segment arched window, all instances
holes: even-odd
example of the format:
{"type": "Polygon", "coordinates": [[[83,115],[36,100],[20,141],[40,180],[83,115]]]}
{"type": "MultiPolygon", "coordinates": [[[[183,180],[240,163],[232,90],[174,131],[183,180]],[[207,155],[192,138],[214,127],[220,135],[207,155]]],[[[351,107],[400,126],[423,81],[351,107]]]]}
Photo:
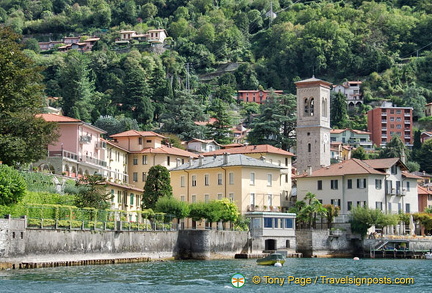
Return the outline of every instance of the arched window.
{"type": "Polygon", "coordinates": [[[323,117],[327,117],[328,113],[327,115],[327,100],[328,99],[324,98],[322,100],[322,115],[323,117]]]}
{"type": "Polygon", "coordinates": [[[310,106],[309,108],[310,112],[310,116],[314,116],[314,98],[310,98],[310,106]]]}
{"type": "Polygon", "coordinates": [[[305,98],[304,101],[304,112],[306,116],[309,115],[309,103],[308,98],[305,98]]]}

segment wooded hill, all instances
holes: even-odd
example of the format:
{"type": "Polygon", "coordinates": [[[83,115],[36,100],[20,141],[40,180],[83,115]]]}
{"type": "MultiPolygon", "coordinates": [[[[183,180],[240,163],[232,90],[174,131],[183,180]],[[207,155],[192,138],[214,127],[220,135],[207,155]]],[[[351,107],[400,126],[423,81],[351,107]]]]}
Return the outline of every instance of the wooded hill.
{"type": "MultiPolygon", "coordinates": [[[[349,80],[362,80],[364,96],[367,104],[384,99],[392,100],[399,106],[413,106],[417,120],[423,117],[423,105],[432,101],[432,39],[430,31],[432,24],[432,3],[427,0],[350,1],[220,0],[131,0],[127,1],[115,0],[2,0],[0,4],[0,22],[24,36],[23,42],[28,55],[43,69],[46,96],[61,97],[57,105],[62,107],[65,115],[91,122],[105,129],[112,127],[116,130],[135,127],[176,134],[182,139],[217,137],[221,143],[228,143],[224,133],[229,132],[227,125],[254,114],[259,116],[257,122],[274,120],[292,125],[295,120],[295,107],[287,107],[282,114],[277,107],[265,110],[253,105],[237,105],[232,97],[238,89],[273,88],[294,94],[294,81],[314,76],[336,84],[349,80]],[[66,36],[97,36],[101,38],[91,52],[83,54],[73,50],[65,53],[40,54],[36,41],[59,40],[66,36]],[[152,28],[166,29],[169,37],[163,53],[155,54],[148,45],[131,44],[121,48],[115,44],[121,30],[132,30],[143,33],[152,28]],[[221,123],[205,131],[192,122],[216,117],[221,123]],[[219,72],[214,79],[200,79],[231,63],[239,65],[235,71],[219,72]],[[289,121],[281,121],[280,115],[290,113],[289,121]],[[109,118],[100,119],[101,115],[109,118]]],[[[262,129],[253,142],[264,142],[287,148],[290,144],[280,142],[287,137],[269,135],[270,130],[262,129]]],[[[343,126],[365,129],[364,116],[353,114],[343,126]]],[[[359,111],[365,111],[372,106],[367,105],[359,111]]],[[[284,97],[292,102],[294,96],[284,97]]]]}

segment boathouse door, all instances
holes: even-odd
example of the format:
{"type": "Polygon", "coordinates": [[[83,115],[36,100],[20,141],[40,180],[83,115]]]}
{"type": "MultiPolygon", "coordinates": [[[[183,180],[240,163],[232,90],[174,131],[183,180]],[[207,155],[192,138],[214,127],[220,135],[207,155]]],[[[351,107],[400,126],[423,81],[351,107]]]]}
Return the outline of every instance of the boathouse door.
{"type": "Polygon", "coordinates": [[[275,239],[269,239],[265,240],[265,248],[266,252],[268,250],[277,250],[276,241],[275,239]]]}

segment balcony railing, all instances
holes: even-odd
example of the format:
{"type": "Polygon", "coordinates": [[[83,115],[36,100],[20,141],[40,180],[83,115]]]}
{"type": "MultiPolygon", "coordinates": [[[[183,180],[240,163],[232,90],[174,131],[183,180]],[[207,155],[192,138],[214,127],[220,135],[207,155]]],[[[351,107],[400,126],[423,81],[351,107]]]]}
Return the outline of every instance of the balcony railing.
{"type": "Polygon", "coordinates": [[[105,167],[107,166],[107,162],[99,159],[88,156],[81,156],[71,152],[62,150],[64,151],[50,151],[49,153],[49,157],[61,157],[65,159],[67,159],[78,162],[88,163],[100,166],[105,167]]]}

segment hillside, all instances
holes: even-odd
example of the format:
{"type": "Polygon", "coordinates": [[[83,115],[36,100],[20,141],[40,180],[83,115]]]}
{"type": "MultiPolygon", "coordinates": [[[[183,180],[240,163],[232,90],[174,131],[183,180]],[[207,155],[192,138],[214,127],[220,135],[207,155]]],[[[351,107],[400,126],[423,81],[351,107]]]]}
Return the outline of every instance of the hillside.
{"type": "MultiPolygon", "coordinates": [[[[429,30],[432,24],[432,5],[427,1],[297,1],[229,0],[221,1],[199,0],[186,1],[162,0],[111,1],[105,0],[46,0],[40,1],[20,0],[8,0],[0,2],[0,23],[23,35],[26,54],[43,67],[45,94],[50,97],[61,97],[50,105],[61,107],[65,115],[96,123],[101,116],[109,116],[118,121],[130,119],[129,128],[136,122],[136,127],[178,134],[181,139],[213,137],[216,132],[223,132],[226,125],[207,131],[198,128],[194,121],[204,121],[210,117],[233,119],[233,112],[240,113],[243,118],[259,114],[259,110],[236,105],[232,98],[239,89],[271,88],[281,90],[288,94],[294,93],[294,82],[314,75],[336,84],[349,80],[363,80],[363,95],[368,103],[384,99],[393,100],[398,106],[414,106],[418,120],[424,116],[419,106],[432,101],[432,56],[430,52],[432,45],[429,30]],[[59,52],[52,50],[41,55],[37,41],[61,40],[67,36],[80,36],[82,41],[91,37],[101,38],[91,51],[82,54],[77,51],[59,52]],[[123,29],[144,33],[150,29],[165,29],[168,36],[163,47],[134,42],[121,46],[115,43],[123,29]]],[[[364,121],[357,121],[351,125],[364,129],[364,121]]]]}

